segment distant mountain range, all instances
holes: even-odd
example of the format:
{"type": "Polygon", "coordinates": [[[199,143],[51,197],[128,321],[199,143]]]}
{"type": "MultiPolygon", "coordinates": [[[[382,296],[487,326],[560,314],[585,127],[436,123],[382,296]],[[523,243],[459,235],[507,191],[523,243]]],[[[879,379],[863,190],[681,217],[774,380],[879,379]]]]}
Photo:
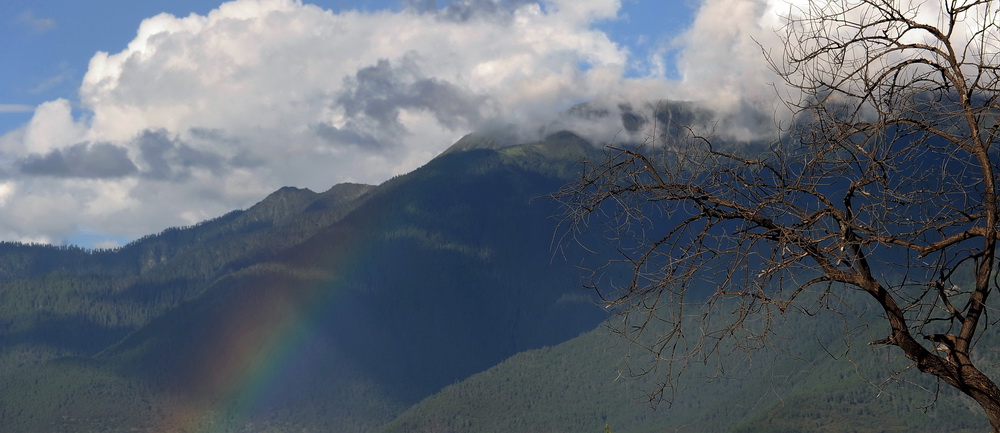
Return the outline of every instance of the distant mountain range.
{"type": "MultiPolygon", "coordinates": [[[[547,196],[579,174],[582,159],[603,159],[601,151],[572,133],[562,131],[536,143],[506,146],[487,136],[469,135],[421,168],[377,186],[342,184],[322,193],[288,187],[276,191],[254,206],[191,227],[170,229],[109,251],[0,243],[0,432],[603,432],[606,425],[615,432],[714,431],[942,431],[978,431],[986,425],[963,400],[948,396],[928,415],[918,409],[934,397],[907,389],[882,396],[858,377],[851,362],[833,359],[827,351],[838,343],[829,321],[811,319],[789,325],[808,330],[789,342],[804,354],[797,360],[780,353],[762,353],[747,374],[704,381],[718,372],[712,365],[694,366],[679,385],[674,406],[653,409],[641,399],[656,374],[634,380],[622,364],[630,349],[606,331],[607,315],[581,287],[578,265],[606,261],[612,253],[560,247],[559,206],[547,196]]],[[[857,355],[855,363],[886,367],[870,349],[857,355]]]]}

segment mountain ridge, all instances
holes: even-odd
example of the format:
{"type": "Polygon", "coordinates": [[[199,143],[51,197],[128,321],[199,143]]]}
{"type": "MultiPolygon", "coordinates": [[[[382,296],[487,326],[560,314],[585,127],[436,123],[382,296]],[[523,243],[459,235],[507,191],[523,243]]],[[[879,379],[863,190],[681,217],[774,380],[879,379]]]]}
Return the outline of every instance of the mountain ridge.
{"type": "MultiPolygon", "coordinates": [[[[538,141],[508,147],[499,139],[469,135],[423,166],[378,185],[338,184],[321,193],[293,187],[279,188],[253,206],[186,228],[172,228],[111,251],[0,243],[0,381],[0,430],[24,432],[138,431],[158,432],[399,432],[600,431],[606,425],[615,431],[852,432],[901,431],[975,431],[984,425],[963,400],[945,392],[937,409],[921,416],[917,409],[930,400],[891,380],[907,366],[885,363],[886,353],[874,350],[847,357],[858,364],[829,356],[844,349],[835,329],[856,329],[858,341],[869,341],[867,327],[833,318],[788,319],[783,325],[800,332],[783,342],[799,352],[764,352],[750,364],[734,357],[736,377],[721,377],[717,365],[690,366],[672,406],[652,410],[643,398],[659,376],[630,377],[626,359],[642,368],[649,355],[610,336],[605,327],[612,320],[583,286],[578,266],[611,258],[582,250],[566,249],[557,252],[561,207],[547,196],[578,176],[584,161],[604,158],[600,149],[573,132],[560,132],[538,141]],[[876,368],[875,381],[858,380],[855,365],[876,368]]],[[[586,240],[601,243],[600,233],[586,240]]]]}
{"type": "Polygon", "coordinates": [[[560,342],[594,326],[606,314],[578,295],[574,265],[552,260],[550,248],[556,203],[536,199],[560,187],[575,160],[554,158],[538,164],[538,155],[505,154],[496,149],[469,149],[439,156],[421,168],[376,186],[342,184],[322,193],[289,187],[277,190],[256,205],[191,227],[165,230],[113,251],[43,250],[84,260],[74,268],[28,275],[5,287],[2,306],[21,313],[3,316],[9,324],[0,330],[20,328],[25,346],[0,345],[0,355],[7,358],[6,374],[0,373],[0,407],[5,431],[76,431],[55,419],[77,419],[76,426],[99,430],[132,428],[183,431],[199,426],[229,432],[253,425],[291,426],[306,418],[305,428],[320,432],[334,425],[355,426],[344,431],[369,431],[420,399],[520,351],[560,342]],[[111,330],[92,335],[81,326],[82,349],[59,340],[54,353],[32,343],[65,330],[61,317],[79,317],[80,323],[109,324],[111,330]],[[66,285],[65,304],[51,304],[47,297],[32,305],[30,287],[59,294],[52,281],[66,285]],[[255,389],[247,384],[272,369],[280,375],[255,389]],[[117,397],[118,406],[92,401],[103,392],[117,397]],[[49,326],[30,319],[50,310],[49,326]],[[34,354],[34,360],[13,362],[20,352],[34,354]],[[19,405],[21,400],[37,402],[32,408],[19,405]],[[92,282],[78,286],[88,274],[92,282]]]}

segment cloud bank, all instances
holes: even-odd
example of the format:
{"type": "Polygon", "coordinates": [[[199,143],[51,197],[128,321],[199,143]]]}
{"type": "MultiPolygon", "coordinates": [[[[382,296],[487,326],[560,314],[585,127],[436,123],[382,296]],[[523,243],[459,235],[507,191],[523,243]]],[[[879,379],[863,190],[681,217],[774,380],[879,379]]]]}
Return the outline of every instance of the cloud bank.
{"type": "Polygon", "coordinates": [[[30,123],[0,138],[0,239],[64,244],[78,233],[99,233],[128,240],[172,226],[187,225],[253,204],[277,188],[288,184],[322,191],[342,181],[377,183],[420,166],[471,130],[494,130],[511,134],[574,126],[596,141],[611,140],[622,128],[619,118],[566,119],[566,109],[585,101],[615,108],[662,98],[712,101],[714,108],[734,112],[772,97],[760,90],[771,79],[751,35],[766,42],[774,6],[756,0],[705,0],[689,31],[677,41],[679,81],[657,76],[625,78],[632,54],[594,26],[618,18],[620,0],[462,0],[438,9],[434,1],[408,0],[400,12],[330,11],[295,0],[234,0],[206,14],[181,17],[164,14],[145,19],[124,51],[94,54],[80,88],[78,105],[62,98],[38,106],[30,123]]]}

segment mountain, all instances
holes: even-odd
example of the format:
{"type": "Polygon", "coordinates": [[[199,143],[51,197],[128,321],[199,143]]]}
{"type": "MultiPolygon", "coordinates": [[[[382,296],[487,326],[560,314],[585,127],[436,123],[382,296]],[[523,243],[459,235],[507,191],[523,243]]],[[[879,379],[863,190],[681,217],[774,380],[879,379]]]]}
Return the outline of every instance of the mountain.
{"type": "Polygon", "coordinates": [[[546,197],[576,174],[581,159],[594,154],[594,148],[572,133],[559,133],[542,142],[510,147],[490,146],[487,139],[449,151],[415,171],[377,186],[339,185],[324,193],[292,188],[278,190],[253,207],[193,226],[167,230],[110,252],[4,243],[0,268],[3,272],[0,359],[0,429],[7,431],[257,431],[372,431],[425,397],[524,350],[557,344],[592,328],[607,316],[579,286],[578,253],[555,254],[552,241],[558,232],[558,205],[546,197]]]}
{"type": "Polygon", "coordinates": [[[408,409],[377,433],[463,432],[468,433],[533,432],[602,432],[606,425],[611,431],[637,433],[688,432],[780,433],[805,432],[957,432],[968,433],[988,430],[989,425],[974,401],[949,388],[938,389],[930,378],[915,371],[900,356],[887,357],[892,349],[862,344],[879,334],[863,326],[862,321],[829,313],[812,316],[792,314],[775,324],[784,330],[774,347],[751,354],[727,346],[718,349],[725,359],[691,358],[665,400],[650,403],[649,394],[667,372],[664,363],[642,375],[651,364],[649,354],[630,346],[609,330],[613,319],[594,330],[559,345],[522,352],[485,371],[452,385],[408,409]],[[847,345],[841,332],[846,326],[856,331],[853,345],[847,345]]]}
{"type": "Polygon", "coordinates": [[[206,284],[227,274],[268,258],[276,252],[303,241],[321,227],[331,224],[350,211],[372,187],[361,185],[339,185],[322,194],[286,188],[278,191],[247,211],[236,211],[189,228],[174,228],[138,240],[116,250],[86,251],[80,248],[0,243],[0,337],[0,374],[19,367],[63,356],[92,356],[205,288],[206,284]]]}
{"type": "MultiPolygon", "coordinates": [[[[257,204],[190,227],[168,229],[113,250],[88,251],[78,248],[0,243],[0,431],[33,432],[509,432],[663,432],[771,432],[982,431],[986,423],[970,401],[921,377],[886,349],[862,345],[881,331],[835,315],[790,316],[774,324],[791,331],[776,348],[747,358],[731,348],[719,348],[721,363],[693,360],[676,386],[672,404],[649,405],[646,396],[663,370],[633,379],[631,372],[650,366],[648,355],[607,332],[613,322],[581,286],[580,264],[604,263],[610,256],[562,246],[558,204],[546,196],[577,177],[581,159],[603,159],[603,154],[574,133],[558,132],[537,143],[504,146],[506,139],[470,134],[421,168],[378,185],[340,184],[323,193],[289,187],[279,189],[257,204]],[[842,330],[854,332],[854,346],[844,346],[842,330]]],[[[583,242],[601,245],[601,233],[593,233],[583,242]]]]}

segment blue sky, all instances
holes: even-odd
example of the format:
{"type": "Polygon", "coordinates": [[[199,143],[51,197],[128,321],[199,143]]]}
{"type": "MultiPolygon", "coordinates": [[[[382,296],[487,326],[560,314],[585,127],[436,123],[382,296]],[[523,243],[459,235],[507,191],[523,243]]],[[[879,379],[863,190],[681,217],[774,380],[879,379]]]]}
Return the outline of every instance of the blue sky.
{"type": "MultiPolygon", "coordinates": [[[[164,12],[186,15],[191,12],[204,13],[217,6],[219,2],[180,0],[167,2],[115,0],[101,0],[86,2],[59,0],[9,0],[0,4],[0,39],[7,42],[0,45],[0,57],[6,60],[0,70],[0,104],[33,106],[60,97],[74,98],[90,59],[97,50],[115,51],[120,49],[134,37],[138,24],[145,18],[164,12]]],[[[15,115],[10,114],[0,115],[0,131],[5,132],[30,119],[31,112],[21,112],[15,115]]]]}
{"type": "Polygon", "coordinates": [[[0,3],[0,140],[0,240],[111,246],[174,226],[189,225],[254,203],[286,184],[321,191],[343,181],[376,183],[421,166],[467,132],[500,131],[516,140],[530,140],[559,129],[572,129],[598,144],[613,138],[621,126],[566,118],[564,108],[585,101],[615,109],[623,104],[641,106],[662,98],[710,101],[719,109],[739,107],[763,79],[759,50],[750,35],[760,39],[774,0],[454,0],[340,0],[130,1],[8,0],[0,3]]]}

